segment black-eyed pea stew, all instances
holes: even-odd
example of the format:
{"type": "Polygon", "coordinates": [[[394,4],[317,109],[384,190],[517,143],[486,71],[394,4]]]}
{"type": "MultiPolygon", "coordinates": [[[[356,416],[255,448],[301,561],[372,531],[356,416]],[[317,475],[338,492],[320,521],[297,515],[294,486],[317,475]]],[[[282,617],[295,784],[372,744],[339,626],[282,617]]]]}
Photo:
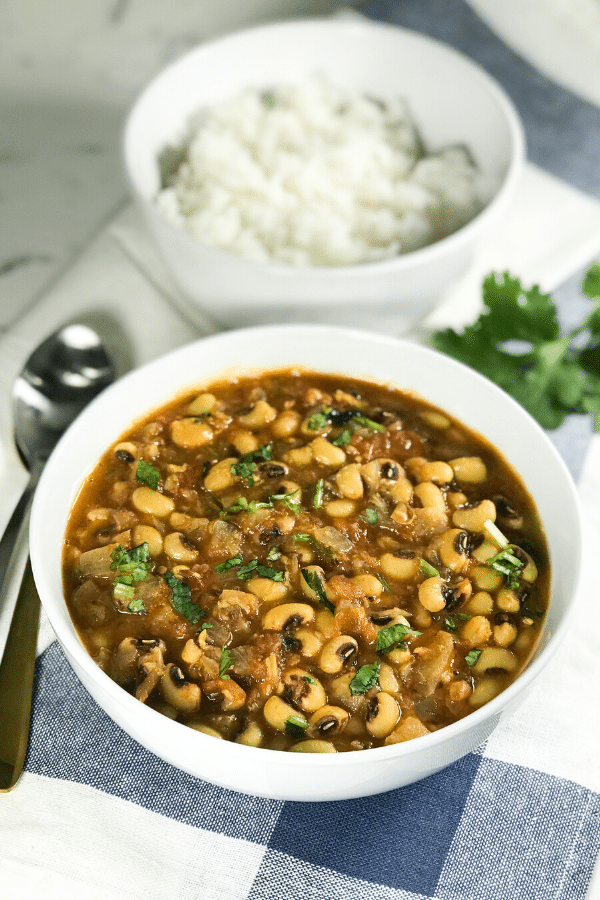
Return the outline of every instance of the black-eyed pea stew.
{"type": "Polygon", "coordinates": [[[157,711],[203,733],[250,746],[297,752],[351,751],[416,739],[464,717],[503,691],[523,669],[535,648],[548,601],[549,559],[543,530],[525,486],[492,446],[446,414],[405,393],[348,379],[287,370],[216,385],[152,413],[109,449],[85,483],[71,513],[64,548],[64,586],[69,609],[84,644],[98,665],[128,692],[157,711]]]}

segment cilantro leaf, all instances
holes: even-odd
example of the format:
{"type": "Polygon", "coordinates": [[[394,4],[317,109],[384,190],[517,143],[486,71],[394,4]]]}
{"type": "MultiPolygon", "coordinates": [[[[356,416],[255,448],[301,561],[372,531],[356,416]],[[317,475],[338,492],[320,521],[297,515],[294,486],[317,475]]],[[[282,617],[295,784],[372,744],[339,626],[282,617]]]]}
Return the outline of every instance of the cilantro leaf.
{"type": "Polygon", "coordinates": [[[144,613],[147,611],[143,601],[141,598],[134,598],[128,605],[128,611],[134,613],[144,613]]]}
{"type": "Polygon", "coordinates": [[[172,593],[170,600],[172,606],[185,618],[190,622],[194,624],[206,616],[205,611],[192,602],[190,589],[187,585],[178,579],[171,573],[167,571],[164,576],[166,582],[171,589],[172,593]]]}
{"type": "Polygon", "coordinates": [[[445,619],[445,626],[446,630],[453,633],[457,631],[463,623],[469,620],[470,616],[464,613],[457,613],[450,617],[445,619]]]}
{"type": "Polygon", "coordinates": [[[313,499],[313,508],[320,508],[323,506],[324,480],[321,478],[316,482],[314,490],[313,499]]]}
{"type": "Polygon", "coordinates": [[[363,514],[359,515],[359,518],[367,522],[368,524],[373,526],[377,524],[379,520],[379,515],[377,510],[373,507],[366,507],[363,514]]]}
{"type": "Polygon", "coordinates": [[[472,649],[465,657],[465,662],[471,667],[475,665],[480,657],[483,651],[482,649],[472,649]]]}
{"type": "Polygon", "coordinates": [[[430,577],[434,577],[439,575],[439,571],[426,560],[424,558],[420,558],[419,563],[421,569],[423,573],[430,577]]]}
{"type": "Polygon", "coordinates": [[[214,567],[214,571],[219,574],[225,573],[232,568],[235,568],[243,563],[243,558],[241,554],[236,554],[235,556],[230,558],[219,564],[214,567]]]}
{"type": "Polygon", "coordinates": [[[380,629],[377,635],[375,650],[378,655],[384,655],[397,647],[402,642],[405,637],[410,636],[418,637],[422,633],[400,623],[397,623],[380,629]]]}
{"type": "Polygon", "coordinates": [[[272,459],[272,443],[264,445],[261,445],[257,450],[245,455],[241,457],[241,459],[230,466],[230,470],[231,474],[241,477],[245,482],[247,486],[254,486],[254,471],[260,461],[267,461],[272,459]]]}
{"type": "Polygon", "coordinates": [[[262,564],[256,559],[252,559],[248,564],[239,567],[237,573],[237,577],[242,580],[247,580],[256,575],[257,576],[269,579],[275,582],[283,582],[285,579],[285,572],[273,569],[262,564]]]}
{"type": "Polygon", "coordinates": [[[126,552],[119,544],[111,554],[111,560],[110,569],[118,573],[116,580],[123,584],[130,584],[134,581],[146,581],[151,563],[150,561],[149,546],[146,541],[126,552]],[[124,581],[122,576],[130,576],[131,581],[124,581]]]}
{"type": "Polygon", "coordinates": [[[229,669],[235,664],[235,657],[227,651],[228,650],[224,647],[222,647],[219,663],[219,678],[230,680],[230,675],[226,674],[229,669]]]}
{"type": "Polygon", "coordinates": [[[595,263],[586,274],[581,287],[583,295],[597,304],[586,322],[566,334],[561,332],[556,306],[550,295],[542,292],[538,286],[525,289],[519,280],[505,272],[501,275],[493,273],[483,281],[484,310],[476,321],[459,332],[448,328],[433,335],[436,348],[456,358],[479,371],[513,396],[544,428],[555,429],[572,413],[592,414],[595,430],[600,431],[600,292],[600,264],[595,263]],[[587,333],[587,343],[580,336],[587,333]]]}
{"type": "Polygon", "coordinates": [[[308,722],[304,719],[298,716],[292,714],[285,720],[285,732],[290,736],[294,738],[303,738],[308,727],[308,722]]]}
{"type": "Polygon", "coordinates": [[[139,460],[136,469],[136,479],[140,482],[145,484],[155,491],[157,489],[160,477],[159,470],[144,460],[139,460]]]}
{"type": "Polygon", "coordinates": [[[317,572],[306,569],[301,569],[302,576],[307,585],[314,591],[320,603],[326,607],[330,612],[335,613],[335,606],[330,602],[325,593],[323,584],[317,573],[317,572]]]}
{"type": "Polygon", "coordinates": [[[378,684],[379,674],[379,662],[363,665],[358,669],[356,674],[349,683],[349,687],[350,693],[354,696],[364,694],[370,689],[378,684]]]}
{"type": "Polygon", "coordinates": [[[511,552],[509,548],[504,548],[497,554],[486,561],[486,565],[491,567],[501,574],[505,575],[507,587],[514,590],[519,585],[524,565],[522,561],[511,552]]]}

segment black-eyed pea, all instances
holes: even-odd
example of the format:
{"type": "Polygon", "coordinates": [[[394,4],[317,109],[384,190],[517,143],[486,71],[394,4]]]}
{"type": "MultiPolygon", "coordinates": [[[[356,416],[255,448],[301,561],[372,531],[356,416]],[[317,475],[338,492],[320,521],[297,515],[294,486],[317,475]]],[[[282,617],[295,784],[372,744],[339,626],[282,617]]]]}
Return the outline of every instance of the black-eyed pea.
{"type": "Polygon", "coordinates": [[[405,477],[405,472],[401,465],[393,459],[381,457],[373,460],[361,466],[361,473],[367,485],[372,492],[381,491],[388,494],[394,487],[400,478],[405,477]]]}
{"type": "Polygon", "coordinates": [[[343,496],[349,499],[354,500],[360,499],[364,493],[364,486],[361,475],[361,466],[355,462],[342,467],[335,475],[335,479],[338,487],[343,496]]]}
{"type": "Polygon", "coordinates": [[[262,601],[268,603],[281,601],[288,595],[289,585],[285,582],[276,582],[269,578],[255,577],[248,580],[246,584],[248,590],[262,601]]]}
{"type": "Polygon", "coordinates": [[[233,486],[236,481],[236,477],[231,471],[231,467],[240,461],[235,457],[228,457],[214,464],[205,475],[204,480],[204,485],[205,489],[212,492],[221,491],[233,486]]]}
{"type": "Polygon", "coordinates": [[[258,609],[258,598],[253,594],[248,592],[232,589],[223,589],[215,606],[215,615],[221,620],[226,622],[239,616],[240,612],[247,617],[255,615],[258,609]]]}
{"type": "Polygon", "coordinates": [[[438,552],[443,565],[450,569],[454,574],[463,574],[469,565],[469,538],[468,533],[461,529],[453,528],[445,532],[440,539],[438,552]]]}
{"type": "Polygon", "coordinates": [[[286,438],[290,437],[297,431],[300,421],[300,416],[296,411],[291,409],[282,411],[273,422],[271,426],[271,430],[274,436],[278,438],[286,438]]]}
{"type": "Polygon", "coordinates": [[[490,592],[494,592],[502,585],[504,576],[500,573],[490,566],[483,565],[473,567],[470,571],[469,575],[474,586],[479,590],[490,592]]]}
{"type": "Polygon", "coordinates": [[[455,479],[460,483],[475,484],[483,483],[487,478],[487,468],[484,462],[480,457],[474,456],[467,457],[459,457],[448,461],[453,470],[455,479]]]}
{"type": "Polygon", "coordinates": [[[496,518],[496,508],[494,503],[488,499],[484,499],[473,505],[469,504],[454,511],[452,518],[452,522],[455,527],[473,532],[480,532],[484,531],[486,522],[490,521],[494,522],[496,518]]]}
{"type": "Polygon", "coordinates": [[[319,658],[319,664],[322,671],[328,674],[336,674],[342,671],[344,667],[352,663],[356,660],[358,653],[358,643],[354,637],[347,635],[339,635],[330,639],[322,648],[319,658]]]}
{"type": "Polygon", "coordinates": [[[420,604],[418,604],[414,611],[411,624],[414,629],[423,631],[432,624],[432,617],[428,610],[420,604]]]}
{"type": "Polygon", "coordinates": [[[399,476],[395,483],[388,488],[387,492],[391,499],[398,503],[409,503],[413,496],[413,486],[409,479],[404,476],[399,476]]]}
{"type": "MultiPolygon", "coordinates": [[[[411,662],[412,656],[411,652],[407,649],[396,648],[387,654],[387,660],[399,669],[401,669],[409,663],[411,662]]],[[[429,615],[429,624],[431,624],[431,618],[429,615]]],[[[412,623],[416,625],[416,622],[412,623]]]]}
{"type": "Polygon", "coordinates": [[[164,539],[164,551],[169,558],[175,561],[183,563],[190,563],[196,560],[198,555],[197,549],[181,532],[169,532],[164,539]]]}
{"type": "Polygon", "coordinates": [[[263,737],[263,731],[256,721],[249,721],[235,739],[235,743],[241,744],[247,746],[259,747],[262,743],[263,737]]]}
{"type": "Polygon", "coordinates": [[[494,669],[500,669],[510,673],[515,671],[518,664],[518,660],[514,653],[505,648],[499,647],[485,647],[472,669],[473,673],[480,675],[494,669]]]}
{"type": "Polygon", "coordinates": [[[399,689],[399,684],[392,666],[382,661],[379,668],[379,685],[382,691],[394,695],[399,689]]]}
{"type": "Polygon", "coordinates": [[[416,577],[420,567],[419,557],[412,551],[399,551],[396,553],[384,553],[380,558],[380,565],[381,571],[385,578],[397,581],[409,581],[416,577]]]}
{"type": "Polygon", "coordinates": [[[305,603],[287,603],[278,605],[266,612],[262,619],[262,625],[265,630],[272,630],[281,632],[285,630],[289,630],[308,625],[315,619],[315,611],[313,607],[305,603]]]}
{"type": "Polygon", "coordinates": [[[448,699],[453,702],[460,702],[466,699],[472,692],[472,688],[470,684],[463,680],[456,680],[450,682],[447,687],[448,699]]]}
{"type": "Polygon", "coordinates": [[[428,424],[437,429],[444,430],[448,428],[451,423],[447,416],[435,410],[430,410],[421,413],[421,418],[428,424]]]}
{"type": "Polygon", "coordinates": [[[377,694],[368,702],[366,714],[366,728],[373,737],[380,738],[386,738],[395,728],[401,715],[401,711],[395,698],[391,695],[382,691],[377,694]]]}
{"type": "Polygon", "coordinates": [[[458,508],[464,506],[468,501],[467,495],[461,492],[457,491],[449,491],[446,496],[446,501],[449,509],[453,511],[458,508]]]}
{"type": "Polygon", "coordinates": [[[214,438],[214,431],[206,421],[191,416],[172,421],[170,428],[172,441],[178,446],[185,449],[193,449],[210,443],[214,438]]]}
{"type": "Polygon", "coordinates": [[[119,442],[114,448],[114,452],[115,456],[119,461],[128,465],[132,464],[138,456],[139,448],[133,442],[119,442]]]}
{"type": "Polygon", "coordinates": [[[460,629],[460,637],[472,647],[479,647],[489,641],[492,633],[492,628],[489,619],[482,615],[476,615],[469,619],[460,629]]]}
{"type": "Polygon", "coordinates": [[[417,716],[411,714],[403,716],[400,723],[386,739],[384,743],[387,745],[403,742],[427,735],[430,732],[417,716]]]}
{"type": "Polygon", "coordinates": [[[139,511],[158,518],[166,518],[174,510],[175,504],[171,498],[152,489],[146,486],[135,488],[131,498],[134,508],[139,511]]]}
{"type": "Polygon", "coordinates": [[[231,442],[237,451],[242,455],[253,453],[259,448],[259,440],[252,432],[246,429],[240,429],[231,434],[231,442]]]}
{"type": "Polygon", "coordinates": [[[370,619],[377,629],[388,627],[392,625],[401,624],[409,627],[409,622],[406,616],[406,611],[398,607],[378,610],[373,608],[369,614],[370,619]]]}
{"type": "Polygon", "coordinates": [[[314,753],[333,753],[337,752],[333,744],[329,741],[317,739],[300,741],[289,748],[289,752],[314,753]]]}
{"type": "Polygon", "coordinates": [[[165,671],[161,678],[160,683],[162,694],[165,701],[181,712],[189,714],[199,708],[201,700],[202,693],[199,685],[186,679],[181,669],[170,662],[166,667],[165,671]]]}
{"type": "Polygon", "coordinates": [[[323,685],[316,677],[304,669],[296,667],[287,671],[283,676],[281,689],[284,699],[305,713],[313,713],[326,705],[327,697],[323,685]]]}
{"type": "Polygon", "coordinates": [[[356,504],[354,501],[347,499],[338,499],[327,502],[324,506],[326,514],[331,518],[348,518],[354,515],[357,509],[356,504]]]}
{"type": "Polygon", "coordinates": [[[453,480],[454,474],[452,467],[448,463],[441,461],[430,461],[421,457],[416,457],[406,461],[406,466],[413,476],[422,482],[431,482],[438,485],[443,485],[448,484],[453,480]]]}
{"type": "Polygon", "coordinates": [[[282,732],[286,732],[286,723],[290,720],[299,724],[304,723],[308,728],[308,722],[304,715],[295,709],[290,704],[285,702],[280,696],[272,695],[266,702],[263,708],[263,714],[266,721],[270,726],[278,731],[282,732]]]}
{"type": "Polygon", "coordinates": [[[366,596],[376,598],[380,596],[383,592],[383,585],[377,577],[368,573],[361,573],[350,578],[352,585],[357,588],[366,596]]]}
{"type": "Polygon", "coordinates": [[[414,494],[419,500],[424,508],[433,509],[440,512],[446,513],[447,509],[445,499],[443,493],[437,485],[431,482],[421,482],[414,487],[414,494]]]}
{"type": "Polygon", "coordinates": [[[338,468],[344,464],[346,460],[346,454],[342,448],[336,446],[322,436],[318,436],[309,445],[312,449],[313,458],[322,465],[338,468]]]}
{"type": "Polygon", "coordinates": [[[466,611],[472,615],[479,615],[488,616],[492,614],[494,607],[494,601],[492,595],[486,591],[478,591],[472,595],[466,607],[466,611]]]}
{"type": "Polygon", "coordinates": [[[513,590],[505,587],[499,591],[496,597],[496,606],[500,611],[510,613],[518,613],[520,610],[520,602],[517,593],[513,590]]]}
{"type": "Polygon", "coordinates": [[[222,734],[217,730],[201,722],[187,722],[187,727],[197,731],[211,737],[219,739],[224,739],[222,734]]]}
{"type": "Polygon", "coordinates": [[[440,576],[433,576],[425,579],[419,586],[418,591],[418,597],[421,604],[428,612],[435,613],[445,608],[446,602],[444,591],[445,583],[440,576]]]}
{"type": "Polygon", "coordinates": [[[315,735],[318,739],[327,739],[340,734],[348,723],[349,715],[346,710],[338,706],[326,705],[325,704],[312,714],[309,719],[309,726],[311,733],[315,735]]]}
{"type": "Polygon", "coordinates": [[[323,637],[306,628],[300,628],[294,632],[294,637],[298,644],[298,652],[303,656],[309,658],[316,657],[320,651],[323,644],[323,637]]]}
{"type": "Polygon", "coordinates": [[[333,636],[335,629],[335,621],[333,613],[326,609],[319,609],[315,615],[315,627],[317,631],[324,639],[328,639],[333,636]]]}
{"type": "Polygon", "coordinates": [[[148,544],[148,550],[151,557],[156,557],[163,551],[163,538],[160,532],[152,526],[141,524],[137,524],[132,531],[132,539],[133,545],[137,547],[144,543],[148,544]]]}
{"type": "Polygon", "coordinates": [[[472,692],[467,701],[472,708],[479,708],[487,703],[500,693],[503,687],[502,683],[499,678],[490,675],[481,677],[475,685],[472,692]]]}
{"type": "MultiPolygon", "coordinates": [[[[522,619],[522,628],[512,646],[513,652],[522,656],[530,650],[535,638],[535,633],[522,619]]],[[[532,620],[529,620],[531,624],[533,624],[532,620]]]]}
{"type": "Polygon", "coordinates": [[[474,547],[471,551],[471,559],[480,563],[484,563],[488,560],[497,555],[499,551],[499,547],[491,539],[485,539],[478,547],[474,547]]]}
{"type": "Polygon", "coordinates": [[[302,467],[310,465],[313,460],[313,448],[311,444],[308,444],[291,449],[284,454],[284,460],[291,465],[302,467]]]}
{"type": "Polygon", "coordinates": [[[246,702],[246,693],[244,689],[232,679],[227,679],[219,677],[205,682],[203,686],[205,695],[214,703],[218,703],[223,711],[234,711],[242,708],[246,702]]]}
{"type": "Polygon", "coordinates": [[[188,406],[188,411],[191,416],[204,416],[211,413],[216,409],[218,401],[214,394],[207,392],[203,392],[193,399],[188,406]]]}
{"type": "Polygon", "coordinates": [[[496,644],[501,647],[508,647],[514,644],[518,634],[518,631],[515,625],[511,622],[507,621],[499,624],[494,625],[493,632],[493,639],[496,644]]]}
{"type": "Polygon", "coordinates": [[[261,429],[275,420],[277,416],[277,410],[264,400],[258,400],[247,414],[240,416],[238,420],[244,427],[254,430],[261,429]]]}

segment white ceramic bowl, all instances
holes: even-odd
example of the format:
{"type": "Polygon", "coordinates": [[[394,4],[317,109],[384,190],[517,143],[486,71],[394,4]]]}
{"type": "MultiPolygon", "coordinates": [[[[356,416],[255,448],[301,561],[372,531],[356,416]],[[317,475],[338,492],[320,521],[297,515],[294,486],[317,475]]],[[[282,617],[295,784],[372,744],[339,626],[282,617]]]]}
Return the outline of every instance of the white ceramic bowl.
{"type": "Polygon", "coordinates": [[[35,579],[45,610],[72,667],[98,704],[130,735],[161,758],[198,777],[235,790],[273,798],[308,801],[351,798],[389,790],[432,774],[478,746],[516,705],[554,655],[572,610],[580,572],[581,528],[575,489],[561,458],[533,419],[500,389],[470,369],[441,354],[407,342],[363,332],[319,326],[274,326],[229,332],[188,345],[129,374],[97,398],[68,431],[49,460],[36,493],[32,512],[30,551],[35,579]],[[217,740],[175,722],[150,709],[125,692],[94,663],[77,636],[63,598],[61,579],[61,549],[69,511],[80,484],[102,454],[136,418],[185,389],[205,384],[225,374],[240,374],[290,366],[371,379],[414,391],[450,412],[493,442],[520,473],[533,496],[546,529],[552,561],[552,599],[542,639],[535,659],[506,691],[464,719],[427,736],[392,746],[340,754],[296,754],[249,747],[217,740]]]}
{"type": "Polygon", "coordinates": [[[524,160],[524,134],[514,107],[501,88],[482,69],[452,49],[429,38],[401,28],[364,21],[304,20],[258,26],[200,46],[164,70],[139,97],[127,120],[124,138],[125,165],[134,195],[139,202],[164,259],[183,293],[181,300],[188,315],[198,320],[205,312],[223,327],[301,321],[342,324],[400,334],[422,319],[440,301],[443,291],[467,269],[475,252],[511,196],[524,160]],[[158,157],[165,148],[183,144],[191,114],[250,88],[261,88],[297,81],[316,72],[346,89],[385,99],[400,97],[407,100],[429,153],[451,144],[467,144],[483,174],[498,186],[493,197],[481,213],[460,230],[430,246],[385,261],[338,267],[302,267],[258,263],[204,245],[190,234],[168,222],[153,204],[160,185],[158,157]]]}

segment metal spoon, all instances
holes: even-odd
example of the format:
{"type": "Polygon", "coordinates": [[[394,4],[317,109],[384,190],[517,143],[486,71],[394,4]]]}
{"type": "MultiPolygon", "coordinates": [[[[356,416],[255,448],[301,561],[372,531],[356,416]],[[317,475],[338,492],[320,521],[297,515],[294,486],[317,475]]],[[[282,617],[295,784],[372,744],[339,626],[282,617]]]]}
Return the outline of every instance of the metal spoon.
{"type": "MultiPolygon", "coordinates": [[[[98,335],[84,324],[71,324],[51,335],[34,350],[13,385],[12,404],[16,444],[30,472],[30,479],[10,519],[0,543],[0,562],[9,561],[0,570],[5,572],[0,598],[4,601],[26,538],[33,494],[46,461],[61,435],[92,398],[114,380],[115,374],[112,362],[98,335]]],[[[0,791],[8,791],[15,785],[22,771],[27,746],[40,605],[28,562],[27,563],[0,666],[0,791]]]]}

